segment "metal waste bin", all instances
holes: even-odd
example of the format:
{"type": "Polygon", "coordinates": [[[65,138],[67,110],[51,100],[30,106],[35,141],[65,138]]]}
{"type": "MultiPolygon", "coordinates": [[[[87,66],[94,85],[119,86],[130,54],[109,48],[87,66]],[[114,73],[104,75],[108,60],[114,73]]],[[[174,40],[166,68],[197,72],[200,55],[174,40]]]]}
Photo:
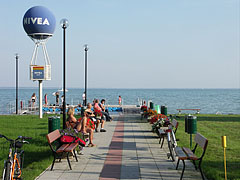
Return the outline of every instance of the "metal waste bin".
{"type": "Polygon", "coordinates": [[[154,103],[152,102],[150,102],[150,109],[154,109],[154,103]]]}
{"type": "Polygon", "coordinates": [[[167,115],[167,106],[161,106],[161,114],[167,115]]]}
{"type": "Polygon", "coordinates": [[[60,117],[56,116],[51,116],[53,117],[49,117],[48,120],[48,133],[49,133],[57,129],[60,129],[60,117]]]}
{"type": "Polygon", "coordinates": [[[187,132],[189,134],[196,134],[197,132],[197,117],[195,116],[189,115],[185,117],[185,132],[187,132]]]}
{"type": "Polygon", "coordinates": [[[154,109],[158,112],[156,113],[160,114],[160,106],[159,105],[155,105],[155,108],[154,109]]]}

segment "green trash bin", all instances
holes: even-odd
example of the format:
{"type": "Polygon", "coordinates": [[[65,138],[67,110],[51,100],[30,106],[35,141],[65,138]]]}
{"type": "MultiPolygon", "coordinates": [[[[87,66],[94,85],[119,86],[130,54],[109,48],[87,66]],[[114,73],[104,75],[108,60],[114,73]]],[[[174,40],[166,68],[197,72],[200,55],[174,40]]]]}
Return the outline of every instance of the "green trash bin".
{"type": "Polygon", "coordinates": [[[188,116],[187,117],[187,133],[190,134],[196,134],[197,132],[197,117],[195,116],[190,115],[188,116]]]}
{"type": "Polygon", "coordinates": [[[51,116],[53,117],[49,117],[48,120],[48,133],[49,133],[57,129],[60,129],[60,117],[56,116],[51,116]]]}
{"type": "Polygon", "coordinates": [[[150,102],[150,109],[154,109],[154,103],[152,102],[150,102]]]}
{"type": "Polygon", "coordinates": [[[161,114],[167,115],[167,106],[161,106],[161,114]]]}
{"type": "Polygon", "coordinates": [[[160,114],[160,106],[159,105],[155,105],[155,108],[154,109],[158,112],[156,113],[160,114]]]}

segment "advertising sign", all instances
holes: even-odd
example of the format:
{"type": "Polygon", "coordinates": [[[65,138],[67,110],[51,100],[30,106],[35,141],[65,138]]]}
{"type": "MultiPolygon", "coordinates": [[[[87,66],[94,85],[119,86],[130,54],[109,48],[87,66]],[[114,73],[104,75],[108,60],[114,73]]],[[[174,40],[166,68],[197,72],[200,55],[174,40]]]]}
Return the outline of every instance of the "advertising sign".
{"type": "Polygon", "coordinates": [[[33,80],[44,80],[44,66],[33,66],[33,80]]]}
{"type": "Polygon", "coordinates": [[[40,6],[35,6],[31,8],[30,8],[25,14],[23,18],[23,26],[26,33],[30,36],[35,39],[45,39],[53,35],[53,33],[55,29],[56,21],[55,17],[52,13],[52,12],[47,9],[46,7],[40,6]]]}

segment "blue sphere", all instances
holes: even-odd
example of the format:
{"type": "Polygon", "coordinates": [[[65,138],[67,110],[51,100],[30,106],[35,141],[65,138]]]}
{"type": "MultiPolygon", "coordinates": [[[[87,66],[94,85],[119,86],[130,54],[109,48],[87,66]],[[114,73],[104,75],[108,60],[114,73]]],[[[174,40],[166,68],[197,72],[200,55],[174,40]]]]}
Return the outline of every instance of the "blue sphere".
{"type": "Polygon", "coordinates": [[[23,18],[23,26],[26,33],[31,37],[35,39],[45,39],[53,35],[55,28],[56,24],[56,20],[54,15],[53,15],[51,11],[49,11],[46,7],[40,6],[35,6],[31,8],[25,13],[25,14],[23,18]]]}

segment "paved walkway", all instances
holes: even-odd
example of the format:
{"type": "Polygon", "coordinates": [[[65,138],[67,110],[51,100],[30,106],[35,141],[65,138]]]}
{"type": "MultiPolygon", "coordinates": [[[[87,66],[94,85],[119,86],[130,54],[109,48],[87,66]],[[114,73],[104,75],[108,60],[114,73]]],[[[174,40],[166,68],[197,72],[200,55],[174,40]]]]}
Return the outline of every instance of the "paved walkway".
{"type": "MultiPolygon", "coordinates": [[[[104,133],[94,133],[94,142],[98,147],[85,147],[83,151],[84,155],[78,155],[79,162],[75,162],[74,159],[71,159],[72,170],[69,169],[66,159],[55,163],[53,171],[50,171],[50,167],[48,168],[36,179],[41,180],[98,180],[115,180],[119,179],[124,180],[148,180],[152,179],[167,180],[180,180],[182,164],[180,161],[179,171],[175,170],[176,162],[173,162],[167,158],[167,154],[168,150],[166,144],[164,144],[164,148],[160,150],[158,142],[159,140],[156,135],[151,132],[150,133],[151,125],[145,122],[147,120],[140,120],[140,115],[125,115],[120,115],[114,118],[114,121],[106,123],[105,128],[108,131],[104,133]]],[[[186,162],[186,167],[183,179],[192,179],[196,180],[201,178],[200,172],[195,170],[190,162],[186,162]]]]}

